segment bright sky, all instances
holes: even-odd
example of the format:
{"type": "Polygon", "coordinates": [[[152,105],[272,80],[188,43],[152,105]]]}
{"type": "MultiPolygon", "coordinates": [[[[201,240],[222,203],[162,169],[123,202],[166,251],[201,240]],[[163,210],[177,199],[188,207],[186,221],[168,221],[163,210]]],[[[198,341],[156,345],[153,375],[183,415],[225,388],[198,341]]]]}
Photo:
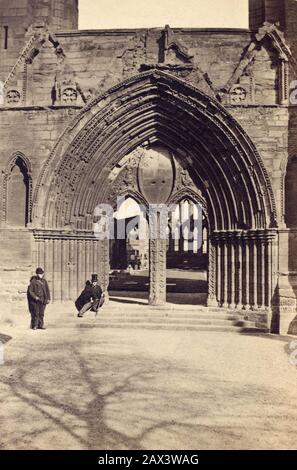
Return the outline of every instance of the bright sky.
{"type": "Polygon", "coordinates": [[[223,27],[248,28],[248,0],[79,0],[80,16],[80,29],[128,28],[151,27],[162,27],[168,24],[172,27],[223,27]]]}

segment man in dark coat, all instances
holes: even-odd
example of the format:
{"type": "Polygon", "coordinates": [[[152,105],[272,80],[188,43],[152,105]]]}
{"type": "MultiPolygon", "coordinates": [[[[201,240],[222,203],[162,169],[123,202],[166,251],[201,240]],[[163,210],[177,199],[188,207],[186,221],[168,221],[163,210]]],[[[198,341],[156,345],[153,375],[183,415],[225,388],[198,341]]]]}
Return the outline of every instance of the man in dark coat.
{"type": "Polygon", "coordinates": [[[96,314],[101,304],[103,296],[102,290],[98,282],[98,278],[97,274],[93,274],[91,281],[87,281],[84,289],[76,301],[75,304],[78,311],[78,317],[83,317],[84,313],[89,310],[94,311],[96,314]]]}
{"type": "Polygon", "coordinates": [[[42,268],[36,268],[36,276],[31,277],[29,288],[28,286],[27,294],[29,309],[31,316],[31,327],[33,330],[42,329],[46,329],[44,325],[44,313],[46,305],[50,302],[50,293],[48,284],[44,276],[44,272],[42,268]]]}

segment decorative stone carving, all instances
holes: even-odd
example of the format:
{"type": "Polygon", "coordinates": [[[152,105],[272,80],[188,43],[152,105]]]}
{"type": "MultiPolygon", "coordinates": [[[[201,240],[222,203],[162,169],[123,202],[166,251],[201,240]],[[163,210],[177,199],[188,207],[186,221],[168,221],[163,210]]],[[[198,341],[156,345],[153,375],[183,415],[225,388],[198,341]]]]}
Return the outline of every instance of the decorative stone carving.
{"type": "Polygon", "coordinates": [[[160,52],[163,53],[163,62],[168,63],[176,62],[178,60],[187,63],[191,63],[194,56],[190,54],[187,48],[180,39],[178,39],[176,35],[169,25],[166,25],[163,34],[163,51],[160,52]]]}
{"type": "Polygon", "coordinates": [[[105,294],[106,298],[106,300],[108,300],[108,296],[109,276],[110,265],[109,254],[109,244],[110,242],[107,238],[106,240],[102,240],[98,242],[99,246],[99,252],[100,260],[98,274],[99,279],[102,289],[105,294]]]}
{"type": "Polygon", "coordinates": [[[199,89],[211,97],[216,98],[216,93],[209,78],[208,74],[203,72],[199,67],[198,64],[193,62],[193,56],[190,54],[188,49],[178,37],[176,33],[167,25],[162,33],[159,43],[159,63],[153,63],[148,60],[140,65],[140,71],[144,71],[156,69],[164,71],[195,85],[199,89]]]}
{"type": "Polygon", "coordinates": [[[122,167],[116,167],[112,170],[108,184],[108,194],[106,198],[110,204],[115,205],[117,196],[124,195],[128,192],[131,193],[132,191],[135,196],[139,191],[137,174],[139,162],[139,158],[135,150],[129,157],[125,159],[125,162],[122,167]]]}
{"type": "Polygon", "coordinates": [[[172,156],[168,150],[160,147],[154,147],[150,149],[144,150],[138,166],[138,181],[141,192],[150,204],[155,204],[166,203],[171,193],[174,182],[174,170],[172,156]]]}
{"type": "Polygon", "coordinates": [[[166,301],[166,240],[158,238],[150,240],[150,280],[149,305],[163,305],[166,301]]]}
{"type": "Polygon", "coordinates": [[[270,22],[265,22],[262,27],[260,27],[256,35],[256,39],[260,44],[268,36],[272,42],[273,46],[278,53],[280,59],[283,60],[288,61],[291,59],[292,55],[290,48],[286,42],[284,33],[280,30],[276,24],[268,23],[270,22]]]}
{"type": "Polygon", "coordinates": [[[77,90],[71,87],[64,87],[66,88],[62,89],[61,96],[61,100],[63,104],[70,104],[72,105],[76,103],[77,99],[77,90]]]}
{"type": "Polygon", "coordinates": [[[247,101],[248,93],[247,89],[240,85],[235,85],[231,88],[230,93],[230,100],[231,104],[245,104],[247,101]]]}
{"type": "Polygon", "coordinates": [[[205,214],[207,214],[207,205],[205,200],[200,190],[199,190],[190,176],[188,170],[182,167],[175,157],[174,161],[176,173],[175,178],[175,183],[173,193],[169,200],[169,203],[176,203],[180,200],[190,197],[194,201],[201,205],[205,214]]]}
{"type": "MultiPolygon", "coordinates": [[[[27,81],[28,79],[26,70],[38,55],[43,45],[48,41],[53,47],[58,60],[58,67],[65,59],[65,55],[63,49],[56,38],[45,23],[32,25],[28,29],[26,33],[27,42],[21,51],[15,63],[7,77],[4,83],[4,90],[8,90],[14,82],[21,80],[22,82],[21,89],[22,87],[22,93],[16,89],[26,104],[27,81]]],[[[11,105],[16,103],[17,95],[15,95],[11,104],[7,103],[11,105]]]]}
{"type": "Polygon", "coordinates": [[[25,46],[21,52],[17,60],[6,79],[4,83],[4,89],[7,89],[10,83],[11,83],[15,76],[18,69],[27,59],[28,55],[30,55],[30,52],[36,40],[38,35],[35,33],[33,34],[32,34],[25,46]]]}
{"type": "Polygon", "coordinates": [[[229,93],[229,100],[230,104],[238,105],[243,104],[253,104],[254,102],[255,88],[254,84],[253,71],[249,64],[249,66],[246,69],[244,74],[239,78],[238,83],[231,86],[229,93]]]}
{"type": "Polygon", "coordinates": [[[210,241],[209,246],[208,257],[208,261],[209,265],[208,268],[208,292],[207,305],[210,306],[218,306],[218,302],[216,296],[216,274],[215,261],[216,263],[215,256],[215,248],[212,242],[210,241]]]}
{"type": "Polygon", "coordinates": [[[159,70],[166,72],[181,78],[187,78],[195,69],[194,65],[192,63],[190,64],[173,64],[157,63],[159,64],[151,63],[142,63],[140,66],[140,72],[144,71],[156,69],[159,70]]]}
{"type": "Polygon", "coordinates": [[[10,105],[11,106],[19,104],[21,100],[21,95],[19,91],[15,89],[11,89],[6,92],[6,104],[10,105]]]}
{"type": "Polygon", "coordinates": [[[238,65],[226,85],[221,91],[221,97],[224,102],[224,96],[226,92],[230,95],[231,90],[236,84],[241,83],[241,79],[246,73],[248,69],[252,70],[252,65],[260,49],[263,47],[267,38],[271,43],[278,57],[279,63],[279,104],[287,104],[288,100],[288,63],[291,62],[295,69],[296,65],[292,58],[292,54],[290,49],[286,42],[284,34],[279,29],[276,25],[265,22],[253,39],[243,55],[238,65]]]}

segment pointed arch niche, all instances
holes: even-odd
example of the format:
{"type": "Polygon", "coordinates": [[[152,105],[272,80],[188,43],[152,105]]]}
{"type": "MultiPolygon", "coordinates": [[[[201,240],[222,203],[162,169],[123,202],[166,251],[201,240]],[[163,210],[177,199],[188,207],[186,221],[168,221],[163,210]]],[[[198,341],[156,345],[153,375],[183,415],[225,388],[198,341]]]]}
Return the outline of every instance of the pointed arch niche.
{"type": "Polygon", "coordinates": [[[12,227],[27,227],[31,223],[32,195],[32,185],[31,168],[29,160],[21,153],[17,152],[11,157],[7,166],[3,174],[3,195],[2,202],[3,206],[2,213],[2,225],[12,227]]]}

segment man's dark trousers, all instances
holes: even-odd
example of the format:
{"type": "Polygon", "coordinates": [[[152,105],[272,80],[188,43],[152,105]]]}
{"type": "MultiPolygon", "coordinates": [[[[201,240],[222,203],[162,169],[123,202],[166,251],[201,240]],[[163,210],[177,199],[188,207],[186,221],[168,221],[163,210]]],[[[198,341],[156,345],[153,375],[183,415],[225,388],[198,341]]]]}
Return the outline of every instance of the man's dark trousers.
{"type": "Polygon", "coordinates": [[[31,328],[43,328],[44,324],[44,313],[46,305],[45,306],[42,302],[36,301],[35,301],[31,303],[31,328]]]}

